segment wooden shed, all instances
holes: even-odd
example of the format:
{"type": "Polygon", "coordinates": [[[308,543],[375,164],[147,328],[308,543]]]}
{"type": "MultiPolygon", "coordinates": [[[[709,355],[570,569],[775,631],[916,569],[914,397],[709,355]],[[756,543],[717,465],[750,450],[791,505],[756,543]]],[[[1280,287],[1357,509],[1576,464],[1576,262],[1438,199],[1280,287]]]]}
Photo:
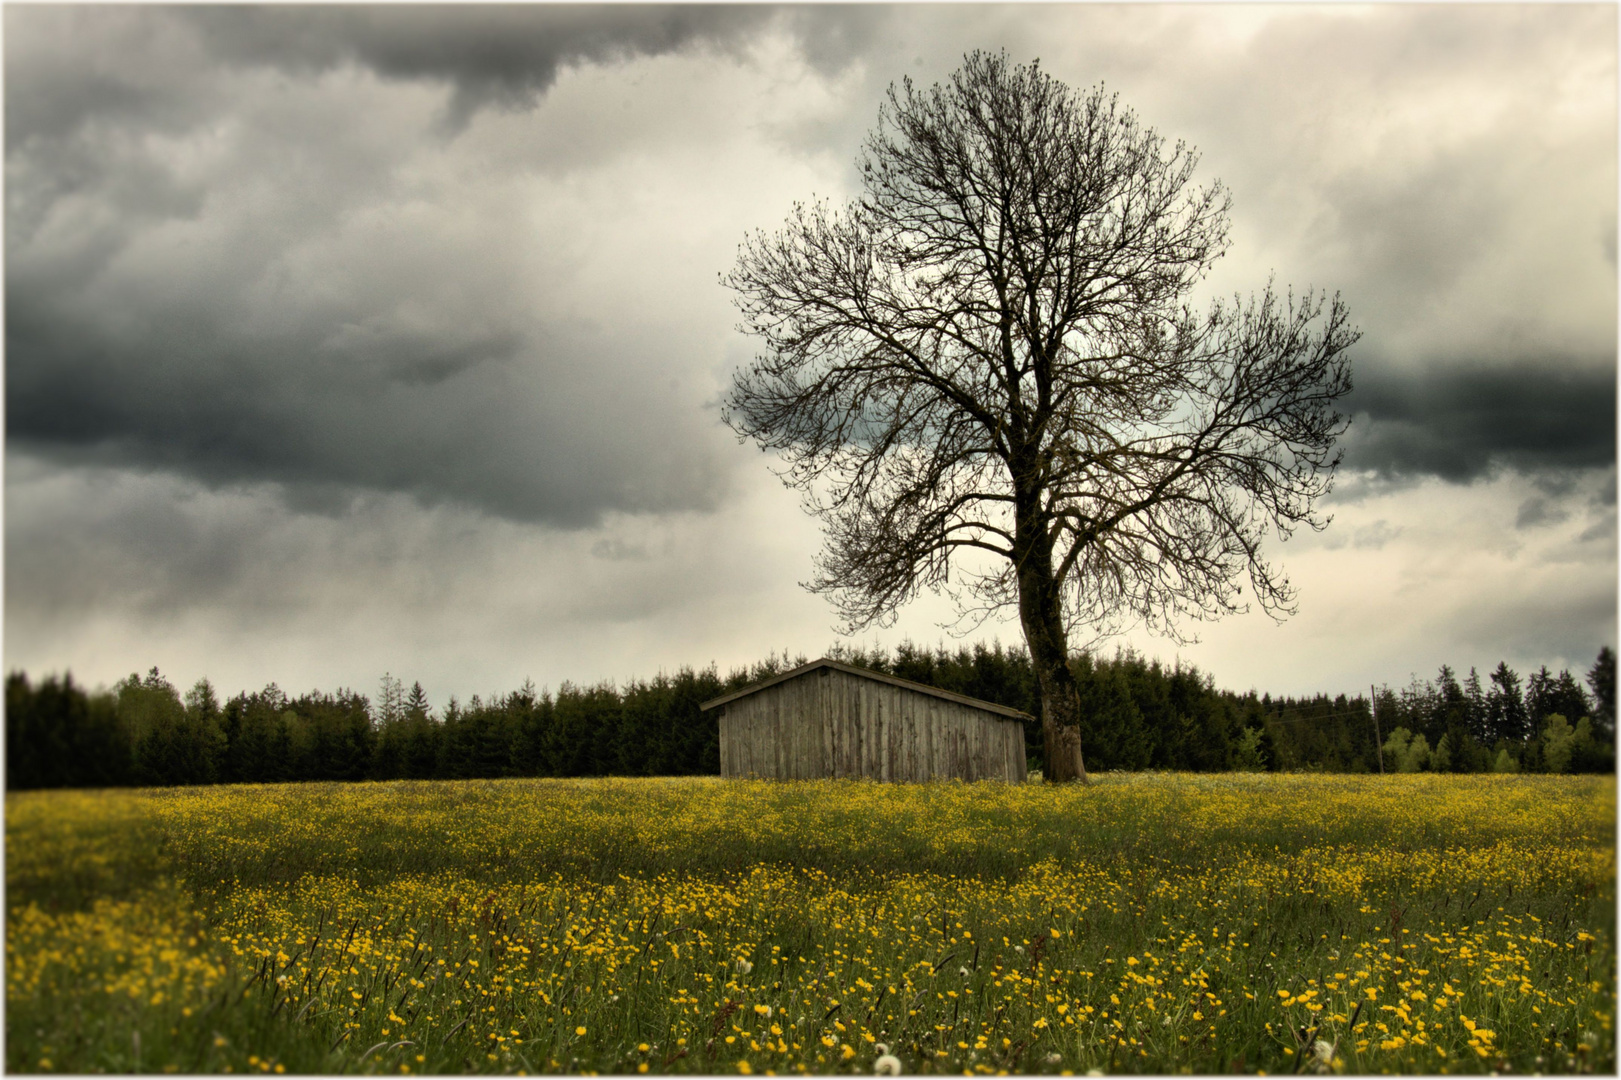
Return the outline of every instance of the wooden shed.
{"type": "Polygon", "coordinates": [[[721,776],[786,779],[863,778],[885,781],[921,781],[942,779],[1024,781],[1027,775],[1023,722],[1030,717],[1020,711],[906,680],[822,658],[747,688],[704,702],[701,709],[718,709],[721,776]]]}

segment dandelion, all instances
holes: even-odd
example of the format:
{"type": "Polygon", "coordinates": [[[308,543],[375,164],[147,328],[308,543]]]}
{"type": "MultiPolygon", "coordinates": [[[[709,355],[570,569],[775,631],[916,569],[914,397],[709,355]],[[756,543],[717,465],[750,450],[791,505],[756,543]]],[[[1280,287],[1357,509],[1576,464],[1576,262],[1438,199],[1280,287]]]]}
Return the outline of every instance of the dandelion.
{"type": "Polygon", "coordinates": [[[886,1052],[880,1054],[874,1062],[874,1074],[880,1076],[899,1076],[902,1071],[901,1063],[898,1058],[888,1053],[885,1047],[886,1052]]]}

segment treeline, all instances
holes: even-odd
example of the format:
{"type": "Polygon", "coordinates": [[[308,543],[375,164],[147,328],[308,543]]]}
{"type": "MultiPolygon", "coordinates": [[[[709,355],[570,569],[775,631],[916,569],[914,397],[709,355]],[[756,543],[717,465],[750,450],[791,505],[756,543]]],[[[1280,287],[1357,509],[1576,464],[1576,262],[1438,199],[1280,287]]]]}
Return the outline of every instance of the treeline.
{"type": "Polygon", "coordinates": [[[67,676],[32,686],[22,673],[8,676],[6,708],[7,784],[10,789],[75,786],[147,786],[315,780],[455,779],[517,776],[675,775],[718,772],[718,734],[715,718],[700,711],[699,703],[773,672],[769,663],[721,680],[713,669],[633,682],[621,690],[606,684],[594,687],[562,686],[554,697],[530,686],[486,701],[476,695],[464,705],[453,699],[439,715],[429,708],[420,683],[405,693],[399,681],[385,676],[376,701],[350,690],[314,691],[293,699],[274,684],[220,703],[214,687],[204,678],[183,696],[154,668],[144,678],[133,674],[106,693],[89,694],[67,676]]]}
{"type": "Polygon", "coordinates": [[[1525,679],[1501,662],[1484,683],[1474,668],[1461,680],[1453,669],[1443,664],[1434,680],[1416,680],[1400,692],[1384,688],[1369,696],[1260,699],[1273,767],[1284,769],[1318,768],[1327,771],[1554,772],[1601,772],[1615,769],[1615,656],[1606,646],[1580,683],[1568,670],[1552,673],[1545,665],[1525,679]]]}
{"type": "MultiPolygon", "coordinates": [[[[718,772],[717,717],[699,710],[700,703],[804,663],[783,655],[721,677],[713,666],[616,685],[561,686],[555,695],[527,684],[516,692],[430,709],[423,688],[385,676],[375,699],[347,690],[290,697],[275,685],[222,702],[206,678],[183,695],[157,671],[127,677],[111,691],[90,693],[63,675],[32,684],[21,672],[8,677],[6,699],[6,781],[9,789],[318,780],[452,779],[515,776],[687,775],[718,772]]],[[[1209,675],[1179,664],[1169,667],[1128,652],[1074,660],[1084,719],[1082,737],[1089,769],[1408,771],[1602,771],[1614,768],[1614,656],[1606,647],[1583,681],[1543,668],[1524,681],[1503,663],[1483,683],[1473,670],[1461,681],[1444,666],[1437,679],[1370,697],[1290,699],[1218,691],[1209,675]]],[[[903,644],[894,653],[834,648],[835,659],[1039,715],[1039,693],[1026,652],[997,646],[933,650],[903,644]]],[[[1027,753],[1039,768],[1041,737],[1038,722],[1026,724],[1027,753]]]]}

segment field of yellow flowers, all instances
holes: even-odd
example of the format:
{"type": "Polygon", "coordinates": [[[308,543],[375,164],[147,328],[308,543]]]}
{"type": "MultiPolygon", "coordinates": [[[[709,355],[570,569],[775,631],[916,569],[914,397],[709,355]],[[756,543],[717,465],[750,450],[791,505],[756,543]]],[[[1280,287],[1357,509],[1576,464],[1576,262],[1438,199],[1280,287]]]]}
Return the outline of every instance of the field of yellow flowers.
{"type": "Polygon", "coordinates": [[[1613,777],[1167,775],[1102,775],[1089,787],[656,780],[415,782],[8,794],[6,1067],[11,1071],[792,1073],[1205,1072],[1615,1072],[1615,785],[1613,777]]]}

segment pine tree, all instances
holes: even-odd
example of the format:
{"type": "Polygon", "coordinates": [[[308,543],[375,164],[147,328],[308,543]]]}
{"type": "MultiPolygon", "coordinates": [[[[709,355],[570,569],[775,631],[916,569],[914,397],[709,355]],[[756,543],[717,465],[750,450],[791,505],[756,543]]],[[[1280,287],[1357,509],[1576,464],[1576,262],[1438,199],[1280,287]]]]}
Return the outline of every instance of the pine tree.
{"type": "Polygon", "coordinates": [[[1552,696],[1551,711],[1560,713],[1568,718],[1576,718],[1591,717],[1593,713],[1593,704],[1585,691],[1568,669],[1560,671],[1552,696]]]}
{"type": "Polygon", "coordinates": [[[380,681],[380,687],[377,719],[380,725],[386,727],[399,721],[404,715],[403,687],[400,681],[386,672],[380,681]]]}
{"type": "Polygon", "coordinates": [[[412,689],[403,706],[404,713],[409,716],[431,718],[431,708],[420,682],[414,682],[412,689]]]}
{"type": "Polygon", "coordinates": [[[1540,730],[1544,720],[1556,711],[1557,681],[1555,677],[1544,664],[1528,678],[1526,686],[1525,703],[1530,729],[1540,730]]]}
{"type": "Polygon", "coordinates": [[[1477,670],[1472,666],[1464,685],[1464,694],[1467,712],[1467,726],[1472,737],[1478,742],[1486,746],[1491,746],[1494,740],[1492,732],[1486,699],[1477,670]]]}
{"type": "Polygon", "coordinates": [[[1595,700],[1593,716],[1598,731],[1606,738],[1613,738],[1615,731],[1615,688],[1616,658],[1609,646],[1603,646],[1600,651],[1594,665],[1588,672],[1586,680],[1593,693],[1595,700]]]}
{"type": "Polygon", "coordinates": [[[1503,660],[1490,675],[1492,689],[1488,692],[1487,705],[1492,741],[1504,739],[1522,743],[1530,734],[1527,714],[1519,677],[1503,660]]]}

